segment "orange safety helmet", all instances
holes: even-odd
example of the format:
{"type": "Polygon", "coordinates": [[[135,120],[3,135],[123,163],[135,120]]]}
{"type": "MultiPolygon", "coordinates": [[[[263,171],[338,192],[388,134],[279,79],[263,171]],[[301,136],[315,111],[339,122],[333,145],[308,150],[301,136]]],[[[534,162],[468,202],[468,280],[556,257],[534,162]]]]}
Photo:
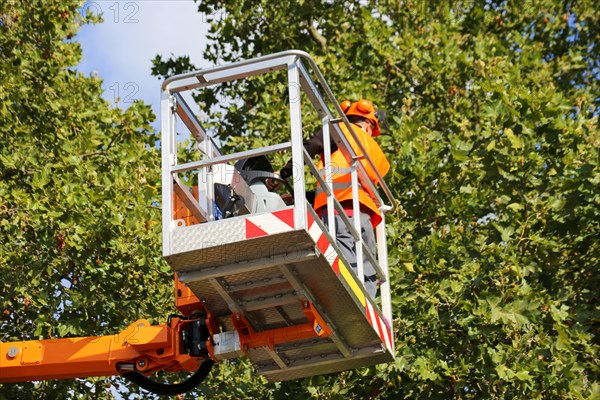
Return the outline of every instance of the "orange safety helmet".
{"type": "Polygon", "coordinates": [[[347,116],[353,115],[362,117],[367,119],[373,123],[373,132],[372,136],[380,136],[380,129],[379,122],[376,109],[371,100],[361,99],[359,101],[351,103],[350,101],[346,100],[339,105],[347,116]]]}
{"type": "Polygon", "coordinates": [[[350,100],[345,100],[340,103],[340,106],[343,112],[346,113],[346,112],[350,107],[352,103],[350,100]]]}

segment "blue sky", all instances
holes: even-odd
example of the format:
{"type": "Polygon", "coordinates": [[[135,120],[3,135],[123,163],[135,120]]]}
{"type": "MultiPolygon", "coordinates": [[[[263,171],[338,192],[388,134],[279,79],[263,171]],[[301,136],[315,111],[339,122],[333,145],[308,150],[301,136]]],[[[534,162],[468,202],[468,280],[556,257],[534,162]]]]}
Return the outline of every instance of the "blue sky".
{"type": "MultiPolygon", "coordinates": [[[[86,2],[83,9],[87,9],[96,14],[103,13],[104,23],[83,26],[75,39],[81,43],[84,56],[77,68],[86,75],[96,71],[103,80],[104,98],[115,105],[119,96],[118,107],[126,108],[134,100],[140,99],[152,106],[155,113],[159,118],[160,81],[150,75],[151,61],[158,53],[167,58],[172,54],[176,56],[188,55],[192,63],[198,68],[210,66],[202,57],[202,52],[207,43],[206,36],[209,27],[206,16],[197,12],[197,5],[191,0],[95,0],[86,2]]],[[[153,126],[158,127],[158,122],[154,122],[153,126]]]]}

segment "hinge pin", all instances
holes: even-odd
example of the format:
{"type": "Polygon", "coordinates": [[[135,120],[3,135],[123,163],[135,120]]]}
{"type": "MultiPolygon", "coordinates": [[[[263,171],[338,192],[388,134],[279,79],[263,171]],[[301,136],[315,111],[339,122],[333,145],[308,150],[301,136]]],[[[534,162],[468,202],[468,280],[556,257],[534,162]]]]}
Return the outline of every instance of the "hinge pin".
{"type": "Polygon", "coordinates": [[[7,356],[10,358],[14,358],[18,355],[19,351],[19,348],[16,346],[11,346],[7,352],[7,356]]]}

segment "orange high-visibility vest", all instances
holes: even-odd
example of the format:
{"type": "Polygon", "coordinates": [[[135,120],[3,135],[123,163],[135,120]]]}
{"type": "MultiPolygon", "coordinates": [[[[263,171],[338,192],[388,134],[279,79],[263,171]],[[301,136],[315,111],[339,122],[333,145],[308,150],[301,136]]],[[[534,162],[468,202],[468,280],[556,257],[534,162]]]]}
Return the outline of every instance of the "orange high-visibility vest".
{"type": "MultiPolygon", "coordinates": [[[[352,199],[351,174],[350,165],[340,150],[338,148],[331,156],[332,184],[333,191],[335,196],[339,202],[352,199]]],[[[353,129],[357,136],[381,177],[385,176],[390,169],[390,165],[382,150],[374,139],[359,126],[352,124],[353,129]]],[[[382,220],[381,213],[373,200],[367,192],[363,189],[359,182],[358,193],[358,199],[361,205],[372,211],[371,216],[371,220],[373,227],[377,226],[382,220]]],[[[318,183],[317,184],[314,206],[316,211],[327,204],[327,196],[318,183]]],[[[357,156],[362,155],[362,151],[347,128],[344,124],[340,124],[340,128],[357,156]]],[[[368,176],[375,185],[380,184],[374,170],[366,160],[360,160],[368,176]]],[[[321,175],[325,180],[325,171],[323,157],[322,155],[317,165],[321,175]]]]}

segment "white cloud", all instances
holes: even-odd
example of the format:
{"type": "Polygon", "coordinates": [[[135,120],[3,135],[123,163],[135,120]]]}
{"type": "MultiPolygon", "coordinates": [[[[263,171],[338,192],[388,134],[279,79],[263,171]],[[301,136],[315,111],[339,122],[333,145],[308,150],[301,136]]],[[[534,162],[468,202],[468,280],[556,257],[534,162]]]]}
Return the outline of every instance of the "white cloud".
{"type": "Polygon", "coordinates": [[[156,115],[159,116],[160,88],[160,81],[150,75],[152,60],[158,53],[167,59],[171,54],[178,56],[188,55],[192,64],[199,68],[210,66],[201,56],[207,42],[206,38],[209,26],[206,16],[197,12],[197,4],[190,0],[140,0],[136,1],[96,0],[86,2],[83,8],[95,13],[103,13],[104,22],[99,24],[83,26],[76,39],[82,44],[83,58],[77,69],[86,74],[96,71],[103,80],[104,98],[113,103],[116,97],[120,97],[119,107],[127,107],[132,100],[140,99],[151,105],[156,115]]]}

